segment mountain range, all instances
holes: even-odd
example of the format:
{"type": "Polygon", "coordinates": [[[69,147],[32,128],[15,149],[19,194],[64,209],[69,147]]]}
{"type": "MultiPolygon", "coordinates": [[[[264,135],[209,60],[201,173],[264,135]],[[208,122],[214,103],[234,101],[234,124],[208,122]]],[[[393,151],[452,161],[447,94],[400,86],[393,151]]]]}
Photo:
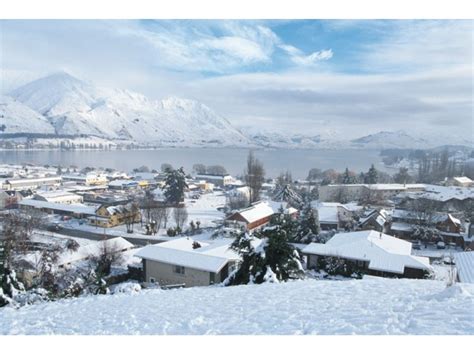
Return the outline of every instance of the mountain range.
{"type": "Polygon", "coordinates": [[[11,137],[26,135],[56,137],[94,137],[120,142],[132,142],[139,145],[150,146],[202,146],[299,148],[385,148],[400,147],[419,148],[432,146],[429,141],[419,138],[415,138],[403,131],[376,133],[350,141],[337,139],[329,134],[314,135],[284,134],[252,127],[239,129],[231,124],[228,120],[200,102],[182,98],[172,97],[161,100],[152,100],[141,94],[126,90],[97,87],[91,83],[80,80],[65,72],[59,72],[31,82],[16,89],[6,95],[0,96],[0,136],[11,137]]]}

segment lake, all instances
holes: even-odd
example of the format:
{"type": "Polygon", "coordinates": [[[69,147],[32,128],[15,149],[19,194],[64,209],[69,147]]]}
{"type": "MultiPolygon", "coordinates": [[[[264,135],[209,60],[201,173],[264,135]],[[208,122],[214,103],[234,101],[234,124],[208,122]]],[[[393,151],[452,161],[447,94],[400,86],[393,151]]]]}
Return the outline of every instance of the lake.
{"type": "MultiPolygon", "coordinates": [[[[87,166],[96,167],[113,168],[129,172],[135,168],[145,165],[152,169],[160,170],[161,163],[169,163],[176,167],[183,166],[186,172],[191,171],[193,165],[197,163],[208,165],[223,165],[231,175],[241,174],[245,167],[248,149],[230,148],[164,148],[153,150],[121,150],[99,151],[61,151],[57,150],[45,151],[0,151],[0,162],[14,164],[30,163],[40,165],[60,165],[64,167],[75,165],[82,168],[87,166]]],[[[380,170],[385,170],[381,160],[380,152],[376,150],[331,150],[315,149],[311,150],[289,149],[255,149],[255,156],[263,162],[267,177],[275,177],[282,171],[290,170],[294,178],[305,178],[311,168],[318,168],[323,170],[331,168],[341,171],[347,167],[355,171],[367,171],[372,163],[380,170]]]]}

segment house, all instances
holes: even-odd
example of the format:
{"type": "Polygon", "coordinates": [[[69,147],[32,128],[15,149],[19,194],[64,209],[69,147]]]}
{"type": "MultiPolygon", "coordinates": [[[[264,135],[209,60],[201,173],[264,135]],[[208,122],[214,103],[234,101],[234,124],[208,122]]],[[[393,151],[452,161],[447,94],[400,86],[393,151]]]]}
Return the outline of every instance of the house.
{"type": "Polygon", "coordinates": [[[359,220],[358,225],[358,229],[363,230],[374,230],[380,232],[386,232],[388,220],[388,212],[383,209],[374,209],[366,212],[359,220]]]}
{"type": "Polygon", "coordinates": [[[226,222],[236,224],[240,226],[244,229],[248,231],[252,231],[265,225],[269,223],[271,218],[275,212],[274,210],[268,203],[259,201],[253,204],[249,207],[238,211],[232,214],[226,218],[226,222]]]}
{"type": "Polygon", "coordinates": [[[108,180],[106,174],[89,173],[84,175],[76,174],[70,174],[62,175],[63,180],[65,181],[69,181],[88,186],[98,185],[102,185],[107,184],[108,180]]]}
{"type": "Polygon", "coordinates": [[[220,187],[224,187],[232,183],[233,179],[232,176],[227,174],[223,175],[222,175],[201,174],[197,175],[196,174],[196,179],[203,180],[204,180],[213,184],[220,187]]]}
{"type": "Polygon", "coordinates": [[[128,223],[137,223],[141,221],[141,214],[139,209],[135,204],[130,203],[123,205],[103,205],[96,209],[95,214],[92,216],[88,217],[89,223],[96,226],[105,228],[109,228],[128,223]]]}
{"type": "Polygon", "coordinates": [[[324,185],[319,187],[319,199],[323,202],[327,202],[336,201],[337,197],[342,192],[349,201],[359,200],[365,198],[369,198],[375,201],[380,201],[392,198],[398,194],[404,192],[417,192],[424,191],[426,185],[422,184],[332,184],[328,185],[324,185]]]}
{"type": "Polygon", "coordinates": [[[399,194],[396,198],[400,200],[399,206],[402,207],[409,205],[412,200],[421,199],[432,201],[438,211],[454,212],[462,210],[470,203],[474,202],[474,187],[447,186],[431,185],[426,184],[424,191],[407,191],[399,194]]]}
{"type": "Polygon", "coordinates": [[[464,187],[470,187],[474,186],[474,181],[469,178],[465,176],[461,176],[463,177],[454,177],[448,181],[450,183],[455,186],[464,187]]]}
{"type": "Polygon", "coordinates": [[[62,180],[62,176],[51,176],[47,177],[30,178],[18,179],[8,179],[3,183],[3,187],[12,190],[26,190],[31,189],[35,190],[43,186],[46,187],[55,187],[60,186],[62,180]]]}
{"type": "Polygon", "coordinates": [[[41,201],[51,202],[53,203],[72,204],[83,203],[83,197],[79,195],[70,192],[59,190],[54,191],[40,191],[33,195],[33,199],[41,201]]]}
{"type": "Polygon", "coordinates": [[[354,220],[354,216],[355,212],[362,208],[354,204],[343,204],[335,202],[318,202],[316,201],[312,203],[312,208],[318,211],[320,227],[323,230],[338,230],[343,229],[351,224],[354,220]]]}
{"type": "Polygon", "coordinates": [[[324,262],[326,258],[330,257],[344,260],[347,266],[362,273],[376,276],[389,277],[422,278],[432,269],[428,258],[411,255],[412,245],[410,242],[404,241],[386,234],[374,231],[357,231],[359,232],[341,233],[336,234],[324,244],[318,243],[311,243],[304,248],[302,252],[307,258],[307,262],[308,268],[319,268],[324,262]]]}
{"type": "Polygon", "coordinates": [[[110,181],[108,185],[110,189],[121,190],[131,189],[136,188],[140,185],[138,181],[122,179],[121,179],[110,181]]]}
{"type": "Polygon", "coordinates": [[[422,226],[432,228],[440,238],[447,243],[454,243],[460,247],[465,247],[465,239],[462,233],[462,222],[451,214],[442,212],[424,213],[409,210],[395,209],[392,214],[392,221],[390,227],[390,232],[397,237],[408,240],[413,239],[413,235],[417,226],[422,226]]]}
{"type": "Polygon", "coordinates": [[[16,191],[0,190],[0,210],[5,209],[15,208],[20,200],[22,199],[22,195],[18,192],[16,191]]]}
{"type": "Polygon", "coordinates": [[[206,286],[220,283],[225,280],[228,276],[237,266],[240,260],[240,256],[235,251],[230,248],[232,241],[227,239],[218,241],[211,243],[200,241],[196,241],[189,237],[185,237],[162,243],[146,246],[136,253],[135,256],[142,258],[143,266],[143,275],[146,282],[154,283],[156,282],[164,286],[176,286],[178,285],[186,287],[201,286],[206,286]]]}
{"type": "Polygon", "coordinates": [[[459,282],[470,283],[474,283],[474,251],[470,251],[466,252],[455,253],[454,259],[457,271],[457,279],[459,282]]]}
{"type": "Polygon", "coordinates": [[[94,216],[96,208],[93,206],[89,206],[81,204],[66,204],[43,201],[31,199],[22,199],[18,204],[20,209],[28,210],[29,209],[36,209],[44,212],[50,214],[54,214],[70,216],[77,218],[82,218],[90,216],[94,216]]]}

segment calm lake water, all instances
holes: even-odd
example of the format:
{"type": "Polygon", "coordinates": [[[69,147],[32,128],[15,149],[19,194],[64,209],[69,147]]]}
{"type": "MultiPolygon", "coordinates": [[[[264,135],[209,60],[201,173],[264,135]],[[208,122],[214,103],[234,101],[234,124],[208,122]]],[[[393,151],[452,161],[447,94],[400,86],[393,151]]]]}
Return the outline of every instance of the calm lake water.
{"type": "MultiPolygon", "coordinates": [[[[200,163],[207,165],[223,165],[229,173],[234,175],[241,174],[245,167],[248,149],[228,148],[164,148],[155,150],[98,151],[0,151],[0,162],[13,164],[30,163],[41,165],[45,164],[67,166],[74,165],[81,167],[108,167],[126,171],[145,165],[152,169],[160,170],[161,163],[169,163],[176,167],[184,166],[185,171],[191,171],[193,164],[200,163]]],[[[327,169],[331,168],[341,171],[347,167],[355,171],[366,171],[372,163],[380,170],[384,170],[379,151],[373,150],[309,150],[287,149],[257,149],[255,154],[264,164],[267,176],[274,177],[283,171],[290,170],[294,178],[305,178],[311,168],[327,169]]]]}

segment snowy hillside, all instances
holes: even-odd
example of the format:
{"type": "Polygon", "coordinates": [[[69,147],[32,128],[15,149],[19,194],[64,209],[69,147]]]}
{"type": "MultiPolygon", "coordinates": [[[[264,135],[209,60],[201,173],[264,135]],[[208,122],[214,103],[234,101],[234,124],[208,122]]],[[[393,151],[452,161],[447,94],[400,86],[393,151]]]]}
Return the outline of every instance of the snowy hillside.
{"type": "Polygon", "coordinates": [[[195,101],[176,98],[170,98],[159,101],[150,100],[143,95],[124,90],[98,88],[89,83],[84,82],[66,73],[62,72],[29,83],[11,92],[11,96],[47,118],[57,134],[78,135],[76,134],[92,135],[110,139],[120,139],[133,140],[139,143],[151,143],[159,145],[210,145],[249,146],[249,140],[226,120],[204,105],[195,101]]]}
{"type": "Polygon", "coordinates": [[[378,149],[391,148],[427,148],[430,144],[425,140],[420,138],[416,138],[412,136],[401,130],[396,132],[388,131],[383,131],[356,139],[352,140],[351,142],[353,146],[361,146],[365,148],[374,148],[378,149]]]}
{"type": "Polygon", "coordinates": [[[208,287],[172,290],[148,290],[138,293],[107,296],[92,296],[24,307],[18,310],[7,308],[0,310],[0,334],[444,334],[474,334],[474,316],[471,311],[474,306],[474,284],[457,284],[449,289],[440,281],[371,278],[362,280],[342,281],[322,281],[310,280],[285,283],[228,287],[208,287]]]}
{"type": "Polygon", "coordinates": [[[0,134],[29,133],[31,132],[45,134],[54,134],[54,129],[45,117],[19,102],[7,96],[0,96],[0,134]]]}

